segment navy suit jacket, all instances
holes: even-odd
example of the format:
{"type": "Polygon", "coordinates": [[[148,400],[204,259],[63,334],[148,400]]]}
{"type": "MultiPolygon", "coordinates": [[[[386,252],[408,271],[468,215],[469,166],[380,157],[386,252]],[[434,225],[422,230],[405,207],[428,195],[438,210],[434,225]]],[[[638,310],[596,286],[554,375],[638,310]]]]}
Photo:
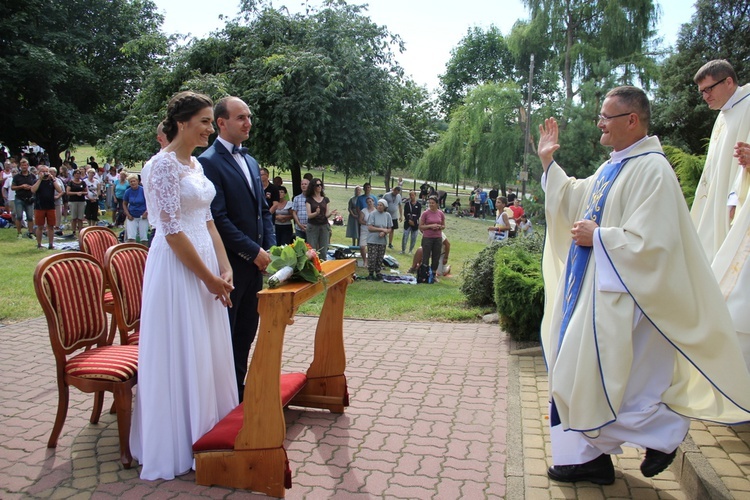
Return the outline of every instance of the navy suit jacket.
{"type": "Polygon", "coordinates": [[[274,227],[260,179],[258,162],[246,153],[244,157],[250,171],[253,187],[251,191],[244,173],[231,154],[217,139],[198,159],[202,165],[206,176],[216,187],[216,195],[211,205],[214,222],[226,248],[236,279],[249,272],[253,274],[259,272],[254,262],[261,248],[267,249],[276,244],[274,227]],[[245,261],[245,265],[239,265],[238,259],[245,261]]]}

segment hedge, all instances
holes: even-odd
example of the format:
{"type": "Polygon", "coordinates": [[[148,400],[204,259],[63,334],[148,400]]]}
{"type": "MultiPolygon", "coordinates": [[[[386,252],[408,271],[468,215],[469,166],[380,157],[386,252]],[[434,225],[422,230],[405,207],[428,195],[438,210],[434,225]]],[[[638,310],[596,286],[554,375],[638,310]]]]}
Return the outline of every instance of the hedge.
{"type": "Polygon", "coordinates": [[[522,248],[533,254],[537,254],[541,260],[544,239],[542,228],[537,228],[537,232],[529,237],[521,237],[509,238],[498,242],[494,242],[478,253],[475,259],[467,261],[461,272],[462,281],[460,289],[465,296],[469,305],[476,307],[492,307],[496,306],[494,281],[495,255],[500,248],[513,247],[522,248]]]}
{"type": "Polygon", "coordinates": [[[539,340],[539,333],[544,307],[544,287],[541,268],[541,259],[539,254],[529,252],[519,246],[510,246],[497,249],[495,256],[494,283],[494,298],[500,318],[501,327],[516,341],[539,340]]]}

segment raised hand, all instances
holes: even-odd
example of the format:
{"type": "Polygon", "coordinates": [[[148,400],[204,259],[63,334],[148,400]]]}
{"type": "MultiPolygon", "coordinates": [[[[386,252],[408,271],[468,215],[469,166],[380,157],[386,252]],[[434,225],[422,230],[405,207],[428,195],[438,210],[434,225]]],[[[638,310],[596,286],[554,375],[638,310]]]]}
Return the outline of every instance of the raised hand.
{"type": "Polygon", "coordinates": [[[559,136],[558,124],[554,118],[547,118],[544,123],[539,126],[539,130],[540,136],[537,151],[545,172],[553,160],[553,154],[561,147],[558,143],[558,134],[559,136]]]}

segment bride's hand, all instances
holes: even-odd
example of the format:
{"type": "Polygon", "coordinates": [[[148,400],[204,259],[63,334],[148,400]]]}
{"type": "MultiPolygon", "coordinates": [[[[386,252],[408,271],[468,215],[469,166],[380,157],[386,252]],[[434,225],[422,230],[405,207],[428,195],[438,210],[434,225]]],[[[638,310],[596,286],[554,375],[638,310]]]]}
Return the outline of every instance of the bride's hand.
{"type": "Polygon", "coordinates": [[[206,285],[210,293],[215,294],[215,299],[220,301],[225,306],[232,307],[230,296],[230,294],[233,289],[233,285],[221,277],[217,276],[214,276],[206,285]]]}

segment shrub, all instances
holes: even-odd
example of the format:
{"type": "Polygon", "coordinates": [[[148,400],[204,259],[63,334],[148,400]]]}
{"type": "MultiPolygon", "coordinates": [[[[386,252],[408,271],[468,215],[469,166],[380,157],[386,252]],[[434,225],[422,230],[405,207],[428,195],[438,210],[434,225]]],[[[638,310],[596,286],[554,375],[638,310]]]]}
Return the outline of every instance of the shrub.
{"type": "Polygon", "coordinates": [[[480,307],[487,306],[494,306],[493,277],[495,261],[494,256],[500,246],[500,242],[494,242],[485,248],[477,254],[476,258],[466,261],[461,272],[462,282],[460,288],[461,292],[466,296],[467,302],[470,306],[480,307]]]}
{"type": "Polygon", "coordinates": [[[544,305],[544,286],[541,268],[541,259],[539,253],[530,253],[519,245],[499,248],[495,255],[494,284],[494,298],[500,317],[500,325],[516,341],[538,340],[544,305]]]}
{"type": "Polygon", "coordinates": [[[499,242],[493,242],[477,254],[476,258],[469,260],[465,263],[461,273],[462,282],[460,288],[461,292],[466,296],[467,302],[470,306],[478,307],[495,306],[495,289],[494,285],[495,263],[495,255],[500,248],[511,247],[520,248],[530,253],[541,256],[544,240],[540,228],[536,228],[537,232],[530,237],[523,237],[509,238],[499,242]]]}

